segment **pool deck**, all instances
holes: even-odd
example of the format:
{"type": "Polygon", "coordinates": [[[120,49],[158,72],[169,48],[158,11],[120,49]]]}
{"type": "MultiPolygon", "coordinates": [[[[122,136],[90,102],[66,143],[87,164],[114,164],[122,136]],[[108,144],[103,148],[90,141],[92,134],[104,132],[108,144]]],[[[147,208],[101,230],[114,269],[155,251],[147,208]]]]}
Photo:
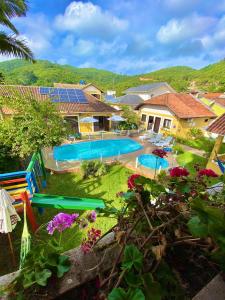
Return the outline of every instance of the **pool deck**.
{"type": "MultiPolygon", "coordinates": [[[[117,138],[125,139],[129,138],[139,143],[143,146],[143,149],[123,155],[110,157],[111,158],[103,158],[102,161],[111,163],[109,162],[119,161],[121,164],[137,173],[150,178],[153,178],[155,173],[154,169],[147,168],[140,165],[136,166],[136,160],[139,155],[144,154],[151,154],[153,150],[158,148],[146,140],[142,141],[139,137],[116,137],[109,139],[119,139],[117,138]]],[[[80,161],[74,161],[56,162],[53,157],[53,150],[50,148],[46,148],[43,152],[44,159],[46,168],[56,173],[79,172],[80,168],[80,161]]],[[[174,156],[169,152],[167,159],[169,163],[169,168],[174,167],[178,165],[174,156]]],[[[82,143],[82,141],[79,141],[75,143],[82,143]]]]}

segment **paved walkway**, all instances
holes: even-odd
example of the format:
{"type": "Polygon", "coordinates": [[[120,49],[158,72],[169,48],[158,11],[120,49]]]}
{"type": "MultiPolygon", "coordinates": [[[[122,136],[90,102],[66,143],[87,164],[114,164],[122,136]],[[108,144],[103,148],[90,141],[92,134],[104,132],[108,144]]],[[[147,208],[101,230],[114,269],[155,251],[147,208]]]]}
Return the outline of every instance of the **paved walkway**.
{"type": "MultiPolygon", "coordinates": [[[[147,177],[154,178],[154,170],[149,168],[144,167],[139,165],[137,168],[136,161],[137,157],[141,154],[151,154],[156,147],[148,141],[142,141],[137,137],[132,139],[142,144],[143,148],[141,150],[119,156],[115,156],[110,158],[103,158],[103,161],[109,162],[118,161],[128,168],[133,170],[133,171],[143,175],[147,177]]],[[[78,172],[80,169],[80,162],[74,161],[56,162],[53,157],[53,150],[49,148],[44,150],[43,154],[46,168],[58,173],[73,172],[78,172]]],[[[169,168],[177,166],[176,158],[169,152],[167,159],[169,163],[169,168]]],[[[125,139],[129,137],[118,137],[125,139]]],[[[116,136],[115,139],[119,139],[116,136]]]]}
{"type": "Polygon", "coordinates": [[[204,157],[205,157],[205,151],[203,150],[197,149],[183,144],[177,143],[177,145],[181,146],[185,151],[190,152],[199,156],[204,157]]]}

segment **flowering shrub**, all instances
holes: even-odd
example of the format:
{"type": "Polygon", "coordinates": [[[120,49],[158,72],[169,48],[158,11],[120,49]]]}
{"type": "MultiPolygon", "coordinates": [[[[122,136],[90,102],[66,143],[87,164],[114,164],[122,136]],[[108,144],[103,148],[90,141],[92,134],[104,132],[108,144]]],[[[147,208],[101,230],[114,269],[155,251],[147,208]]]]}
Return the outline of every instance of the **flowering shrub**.
{"type": "Polygon", "coordinates": [[[139,178],[141,176],[138,174],[135,174],[131,175],[128,179],[128,188],[131,190],[135,189],[137,186],[136,182],[135,184],[135,179],[139,178]]]}
{"type": "Polygon", "coordinates": [[[209,169],[201,169],[203,170],[199,170],[198,175],[199,176],[216,177],[218,177],[218,176],[213,170],[209,169]]]}
{"type": "Polygon", "coordinates": [[[169,170],[169,172],[171,177],[180,177],[187,176],[189,175],[189,171],[185,168],[181,167],[175,167],[169,170]]]}
{"type": "Polygon", "coordinates": [[[81,245],[81,249],[83,252],[85,254],[91,251],[91,250],[96,243],[99,238],[100,238],[101,234],[101,230],[96,229],[92,228],[89,231],[88,229],[87,237],[88,238],[84,239],[81,245]]]}
{"type": "Polygon", "coordinates": [[[90,222],[95,222],[97,217],[97,215],[95,211],[92,211],[88,216],[89,223],[90,222]]]}
{"type": "Polygon", "coordinates": [[[161,158],[166,157],[167,156],[167,152],[165,150],[161,149],[156,149],[152,151],[152,155],[153,154],[161,158]]]}
{"type": "Polygon", "coordinates": [[[76,220],[79,216],[79,214],[73,214],[59,213],[48,223],[47,228],[48,233],[51,235],[53,234],[55,230],[57,230],[61,233],[62,232],[67,228],[70,228],[72,225],[76,220]]]}

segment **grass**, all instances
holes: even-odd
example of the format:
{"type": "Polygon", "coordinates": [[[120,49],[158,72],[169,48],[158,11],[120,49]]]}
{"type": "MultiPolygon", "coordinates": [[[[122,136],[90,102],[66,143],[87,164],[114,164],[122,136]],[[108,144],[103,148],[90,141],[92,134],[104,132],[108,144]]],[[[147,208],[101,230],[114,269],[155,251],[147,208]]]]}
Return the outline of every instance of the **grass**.
{"type": "MultiPolygon", "coordinates": [[[[120,199],[115,195],[120,191],[127,191],[127,179],[132,173],[131,171],[120,165],[115,165],[110,167],[109,172],[100,178],[96,178],[83,180],[81,174],[75,173],[49,175],[47,187],[43,192],[48,194],[69,196],[101,198],[108,204],[112,201],[112,205],[118,208],[124,206],[120,199]]],[[[76,227],[65,231],[62,237],[62,244],[65,251],[79,245],[85,235],[85,230],[82,234],[76,227]]],[[[0,275],[7,273],[13,270],[8,247],[7,236],[2,234],[0,237],[0,241],[1,249],[5,249],[5,251],[0,251],[0,275]]],[[[37,209],[34,210],[39,224],[43,224],[38,232],[36,236],[37,239],[48,240],[52,238],[48,234],[44,225],[51,220],[54,215],[61,211],[54,209],[45,209],[44,214],[39,215],[37,209]]],[[[103,233],[110,229],[114,225],[116,221],[114,218],[98,217],[96,222],[93,223],[93,227],[101,229],[103,233]]],[[[12,234],[13,242],[17,257],[19,257],[21,236],[22,235],[23,221],[20,221],[12,234]]],[[[83,216],[87,213],[85,212],[78,212],[83,216]]],[[[73,210],[67,211],[67,213],[73,213],[73,210]]],[[[58,238],[57,233],[53,236],[58,238]]]]}
{"type": "MultiPolygon", "coordinates": [[[[176,139],[178,143],[189,146],[193,148],[200,149],[198,150],[203,150],[208,153],[212,153],[211,152],[214,146],[215,140],[209,139],[204,137],[192,140],[193,139],[186,139],[177,137],[176,139]]],[[[223,143],[220,149],[219,153],[225,153],[225,143],[223,143]]]]}
{"type": "Polygon", "coordinates": [[[188,169],[191,174],[195,174],[195,169],[194,167],[197,163],[201,168],[205,168],[207,163],[207,159],[203,157],[197,155],[190,152],[186,152],[179,154],[177,157],[177,161],[179,165],[184,167],[188,169]]]}

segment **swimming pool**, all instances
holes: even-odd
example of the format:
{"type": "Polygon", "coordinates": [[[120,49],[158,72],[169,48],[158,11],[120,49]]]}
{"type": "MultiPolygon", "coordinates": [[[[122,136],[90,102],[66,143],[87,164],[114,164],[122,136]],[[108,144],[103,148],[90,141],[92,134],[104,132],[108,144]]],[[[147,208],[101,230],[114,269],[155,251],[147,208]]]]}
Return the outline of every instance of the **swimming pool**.
{"type": "Polygon", "coordinates": [[[53,156],[55,160],[60,161],[64,161],[73,160],[77,161],[82,160],[97,159],[102,157],[106,157],[117,156],[123,154],[125,154],[139,150],[143,148],[141,144],[131,139],[114,139],[110,140],[102,140],[83,142],[78,143],[74,144],[62,145],[63,146],[54,147],[53,152],[53,156]]]}
{"type": "Polygon", "coordinates": [[[143,154],[138,157],[138,162],[145,167],[158,170],[161,166],[161,170],[162,169],[168,168],[169,164],[167,160],[163,158],[158,157],[152,154],[143,154]]]}

